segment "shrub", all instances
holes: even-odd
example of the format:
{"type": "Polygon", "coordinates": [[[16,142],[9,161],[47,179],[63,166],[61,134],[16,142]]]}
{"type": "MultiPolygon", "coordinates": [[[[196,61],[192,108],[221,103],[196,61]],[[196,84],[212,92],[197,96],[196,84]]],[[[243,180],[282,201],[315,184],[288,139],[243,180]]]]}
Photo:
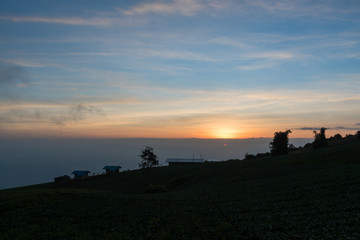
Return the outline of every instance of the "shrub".
{"type": "Polygon", "coordinates": [[[316,149],[322,148],[328,146],[328,144],[327,140],[325,136],[325,132],[326,128],[321,128],[320,131],[320,133],[316,133],[318,132],[314,131],[315,138],[313,142],[313,148],[316,149]]]}
{"type": "Polygon", "coordinates": [[[274,138],[272,142],[270,142],[271,155],[275,156],[277,155],[281,155],[288,154],[289,151],[288,146],[288,134],[292,132],[289,130],[284,131],[286,132],[275,132],[274,134],[274,138]]]}

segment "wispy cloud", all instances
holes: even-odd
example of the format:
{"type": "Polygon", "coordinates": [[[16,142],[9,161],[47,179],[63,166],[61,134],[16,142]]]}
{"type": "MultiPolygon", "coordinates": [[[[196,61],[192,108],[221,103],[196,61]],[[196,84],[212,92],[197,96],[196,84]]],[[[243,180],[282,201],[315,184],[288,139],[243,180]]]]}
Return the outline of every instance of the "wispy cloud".
{"type": "Polygon", "coordinates": [[[245,1],[240,1],[228,0],[222,1],[212,0],[208,1],[194,0],[175,0],[171,1],[156,1],[149,3],[142,3],[134,6],[127,10],[123,10],[123,13],[127,15],[142,15],[151,13],[156,14],[173,14],[187,16],[192,16],[200,12],[207,12],[212,14],[217,11],[225,9],[228,14],[236,13],[246,16],[250,14],[263,15],[264,13],[269,14],[273,14],[290,17],[309,16],[314,17],[325,16],[328,18],[334,17],[330,13],[334,15],[345,14],[351,12],[355,13],[359,11],[359,8],[349,8],[342,6],[329,6],[329,4],[319,2],[307,1],[290,1],[286,0],[274,1],[259,0],[245,1]],[[310,4],[312,8],[308,8],[310,4]]]}
{"type": "Polygon", "coordinates": [[[176,0],[172,1],[160,1],[149,3],[143,3],[135,6],[127,10],[123,11],[126,15],[141,15],[150,13],[161,14],[176,14],[188,16],[191,16],[197,13],[206,9],[221,8],[221,4],[219,4],[215,1],[209,1],[187,0],[176,0]]]}
{"type": "Polygon", "coordinates": [[[14,86],[20,84],[27,84],[29,81],[29,76],[28,72],[24,69],[20,67],[16,66],[12,66],[14,67],[3,68],[5,69],[0,69],[0,86],[10,86],[8,85],[14,86]]]}
{"type": "Polygon", "coordinates": [[[244,56],[251,58],[267,59],[278,60],[285,60],[294,58],[298,57],[295,54],[287,51],[273,51],[269,52],[256,52],[247,54],[244,56]]]}
{"type": "Polygon", "coordinates": [[[11,109],[5,112],[2,112],[0,115],[0,127],[2,123],[11,123],[13,122],[13,118],[19,115],[19,111],[13,110],[15,109],[11,109]]]}
{"type": "Polygon", "coordinates": [[[261,9],[263,13],[274,14],[281,16],[292,17],[303,17],[305,16],[319,18],[331,19],[354,20],[345,15],[359,13],[360,9],[358,5],[350,4],[343,4],[340,2],[333,2],[330,5],[328,2],[318,1],[292,1],[284,0],[276,1],[256,0],[251,1],[247,1],[245,5],[249,8],[253,7],[257,9],[261,9]]]}
{"type": "Polygon", "coordinates": [[[59,127],[63,127],[67,124],[64,123],[67,121],[67,118],[63,116],[50,116],[48,119],[49,124],[52,124],[59,127]]]}
{"type": "Polygon", "coordinates": [[[87,18],[71,17],[65,18],[61,18],[39,17],[32,17],[10,16],[0,16],[0,20],[16,22],[20,22],[31,23],[31,22],[38,23],[52,24],[73,25],[83,25],[99,27],[112,25],[113,21],[113,20],[109,18],[101,18],[97,17],[87,18]]]}
{"type": "Polygon", "coordinates": [[[246,48],[248,49],[252,47],[252,46],[249,45],[244,43],[244,42],[234,39],[226,37],[218,37],[220,38],[215,38],[210,40],[209,42],[219,44],[230,46],[238,48],[246,48]]]}
{"type": "Polygon", "coordinates": [[[0,16],[0,20],[5,21],[31,23],[58,24],[65,25],[103,27],[119,24],[123,24],[127,25],[141,22],[145,23],[148,21],[144,21],[131,17],[135,17],[148,14],[161,14],[187,16],[193,16],[200,13],[210,14],[210,16],[215,16],[225,10],[228,15],[234,13],[249,17],[249,14],[263,15],[264,13],[280,15],[284,15],[287,17],[295,17],[304,16],[334,18],[351,13],[360,13],[360,7],[349,7],[339,6],[335,4],[331,5],[324,3],[319,3],[283,0],[274,2],[274,1],[257,0],[249,1],[239,1],[229,0],[225,1],[211,0],[206,1],[196,0],[173,0],[171,1],[156,1],[137,4],[132,6],[127,9],[120,9],[115,7],[112,9],[117,9],[121,12],[115,10],[111,11],[88,11],[97,14],[89,17],[54,17],[32,16],[0,16]],[[311,8],[308,7],[311,3],[311,8]]]}
{"type": "Polygon", "coordinates": [[[277,65],[278,65],[278,63],[271,61],[273,62],[261,63],[257,63],[245,65],[243,65],[236,67],[236,69],[246,71],[251,71],[261,69],[271,68],[277,65]]]}
{"type": "Polygon", "coordinates": [[[62,127],[66,126],[70,122],[76,122],[91,118],[94,116],[105,116],[103,109],[98,106],[86,104],[77,104],[70,107],[66,106],[56,105],[50,105],[50,109],[48,105],[41,109],[41,105],[30,106],[26,107],[25,105],[21,105],[8,109],[4,111],[0,112],[0,124],[27,123],[45,123],[62,127]]]}
{"type": "MultiPolygon", "coordinates": [[[[358,130],[358,128],[350,127],[340,126],[336,126],[338,127],[326,127],[327,130],[358,130]]],[[[306,130],[317,131],[319,130],[323,127],[302,127],[300,128],[295,128],[295,130],[301,130],[308,131],[306,130]]]]}
{"type": "Polygon", "coordinates": [[[81,104],[77,104],[77,105],[72,107],[70,110],[70,114],[73,120],[78,121],[78,120],[82,120],[85,116],[87,114],[93,114],[100,115],[104,115],[104,111],[99,106],[87,105],[81,104]]]}
{"type": "Polygon", "coordinates": [[[295,10],[295,6],[296,6],[293,2],[285,1],[280,1],[272,2],[260,0],[254,0],[252,1],[248,1],[249,5],[250,5],[261,8],[265,10],[270,12],[279,11],[291,11],[295,10]]]}
{"type": "Polygon", "coordinates": [[[216,62],[216,60],[203,54],[191,51],[171,50],[152,50],[142,49],[144,50],[140,50],[134,51],[135,54],[140,57],[156,57],[168,59],[188,60],[193,61],[199,61],[216,62]]]}
{"type": "Polygon", "coordinates": [[[295,130],[302,130],[307,131],[311,130],[312,131],[316,131],[320,129],[322,127],[301,127],[299,128],[295,128],[295,130]]]}
{"type": "Polygon", "coordinates": [[[351,99],[360,101],[360,97],[359,94],[357,94],[360,90],[360,85],[358,84],[360,79],[360,75],[359,73],[355,73],[345,74],[340,73],[340,74],[320,76],[313,76],[312,78],[312,82],[311,87],[318,88],[325,88],[332,91],[338,92],[339,90],[346,91],[342,96],[348,100],[352,100],[351,99]],[[350,95],[353,97],[346,97],[346,95],[350,95]]]}
{"type": "Polygon", "coordinates": [[[45,63],[45,61],[42,62],[38,61],[22,59],[1,59],[0,57],[0,61],[3,62],[10,64],[19,66],[24,67],[32,67],[36,68],[51,67],[57,67],[60,65],[53,63],[48,63],[50,62],[45,63]]]}
{"type": "Polygon", "coordinates": [[[275,41],[285,41],[283,36],[277,36],[266,34],[262,34],[261,36],[249,34],[239,39],[224,37],[216,38],[209,41],[211,43],[222,45],[235,48],[238,53],[237,59],[258,59],[272,61],[265,63],[256,63],[255,65],[249,64],[245,66],[238,68],[244,70],[251,70],[270,67],[276,65],[273,61],[282,61],[292,59],[297,59],[304,58],[306,55],[302,53],[298,53],[295,49],[282,49],[271,51],[269,51],[269,45],[271,46],[278,47],[278,45],[275,41]],[[272,38],[276,38],[276,40],[268,41],[269,37],[272,38]]]}
{"type": "Polygon", "coordinates": [[[117,53],[111,52],[69,52],[64,55],[77,56],[111,56],[118,55],[117,53]]]}
{"type": "Polygon", "coordinates": [[[340,130],[358,130],[358,128],[351,127],[337,126],[338,127],[331,128],[329,129],[340,130]]]}
{"type": "Polygon", "coordinates": [[[105,116],[105,112],[104,111],[101,107],[87,104],[85,104],[79,103],[81,104],[77,104],[65,109],[66,111],[60,114],[58,113],[53,114],[44,112],[41,114],[47,116],[47,121],[51,124],[61,127],[65,127],[68,122],[76,122],[91,118],[94,116],[100,116],[104,117],[105,116]]]}

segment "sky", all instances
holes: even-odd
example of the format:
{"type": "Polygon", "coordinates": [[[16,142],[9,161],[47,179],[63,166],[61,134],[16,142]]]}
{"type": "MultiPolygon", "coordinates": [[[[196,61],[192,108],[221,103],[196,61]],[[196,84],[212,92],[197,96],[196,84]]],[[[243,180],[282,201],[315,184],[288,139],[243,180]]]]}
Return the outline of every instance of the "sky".
{"type": "Polygon", "coordinates": [[[156,1],[26,0],[0,0],[0,138],[61,138],[65,137],[84,138],[233,138],[272,137],[275,131],[293,130],[290,137],[313,137],[313,131],[326,126],[328,134],[354,134],[360,127],[360,2],[356,0],[335,1],[257,0],[190,0],[156,1]]]}

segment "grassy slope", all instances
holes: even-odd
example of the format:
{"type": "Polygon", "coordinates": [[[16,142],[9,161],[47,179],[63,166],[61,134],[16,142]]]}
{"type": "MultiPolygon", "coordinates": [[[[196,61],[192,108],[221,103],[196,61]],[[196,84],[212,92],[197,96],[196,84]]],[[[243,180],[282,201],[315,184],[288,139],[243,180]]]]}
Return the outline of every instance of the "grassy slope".
{"type": "Polygon", "coordinates": [[[149,180],[144,172],[140,171],[125,172],[115,176],[105,176],[70,184],[57,189],[52,183],[23,188],[0,191],[0,225],[1,239],[97,239],[101,237],[108,239],[270,239],[335,239],[360,239],[360,141],[319,150],[273,158],[266,158],[244,161],[229,161],[221,163],[209,163],[195,166],[167,167],[154,169],[150,180],[155,184],[160,184],[168,188],[170,192],[153,194],[143,194],[144,189],[149,180]]]}

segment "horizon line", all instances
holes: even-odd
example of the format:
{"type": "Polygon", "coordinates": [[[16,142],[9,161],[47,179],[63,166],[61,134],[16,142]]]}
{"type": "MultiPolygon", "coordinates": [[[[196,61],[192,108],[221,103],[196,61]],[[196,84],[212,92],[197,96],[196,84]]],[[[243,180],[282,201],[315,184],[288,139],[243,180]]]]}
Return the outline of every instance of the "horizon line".
{"type": "MultiPolygon", "coordinates": [[[[257,137],[237,138],[208,138],[190,137],[186,138],[168,137],[0,137],[0,140],[9,140],[11,139],[16,140],[37,139],[41,140],[42,139],[50,139],[55,140],[68,139],[68,140],[72,139],[76,140],[77,139],[86,140],[107,139],[115,139],[113,140],[120,139],[159,139],[159,140],[163,139],[184,140],[190,140],[192,139],[197,140],[195,139],[204,140],[236,140],[257,139],[273,139],[273,137],[257,137]]],[[[289,136],[289,139],[314,139],[312,138],[300,137],[290,138],[289,136]]]]}

